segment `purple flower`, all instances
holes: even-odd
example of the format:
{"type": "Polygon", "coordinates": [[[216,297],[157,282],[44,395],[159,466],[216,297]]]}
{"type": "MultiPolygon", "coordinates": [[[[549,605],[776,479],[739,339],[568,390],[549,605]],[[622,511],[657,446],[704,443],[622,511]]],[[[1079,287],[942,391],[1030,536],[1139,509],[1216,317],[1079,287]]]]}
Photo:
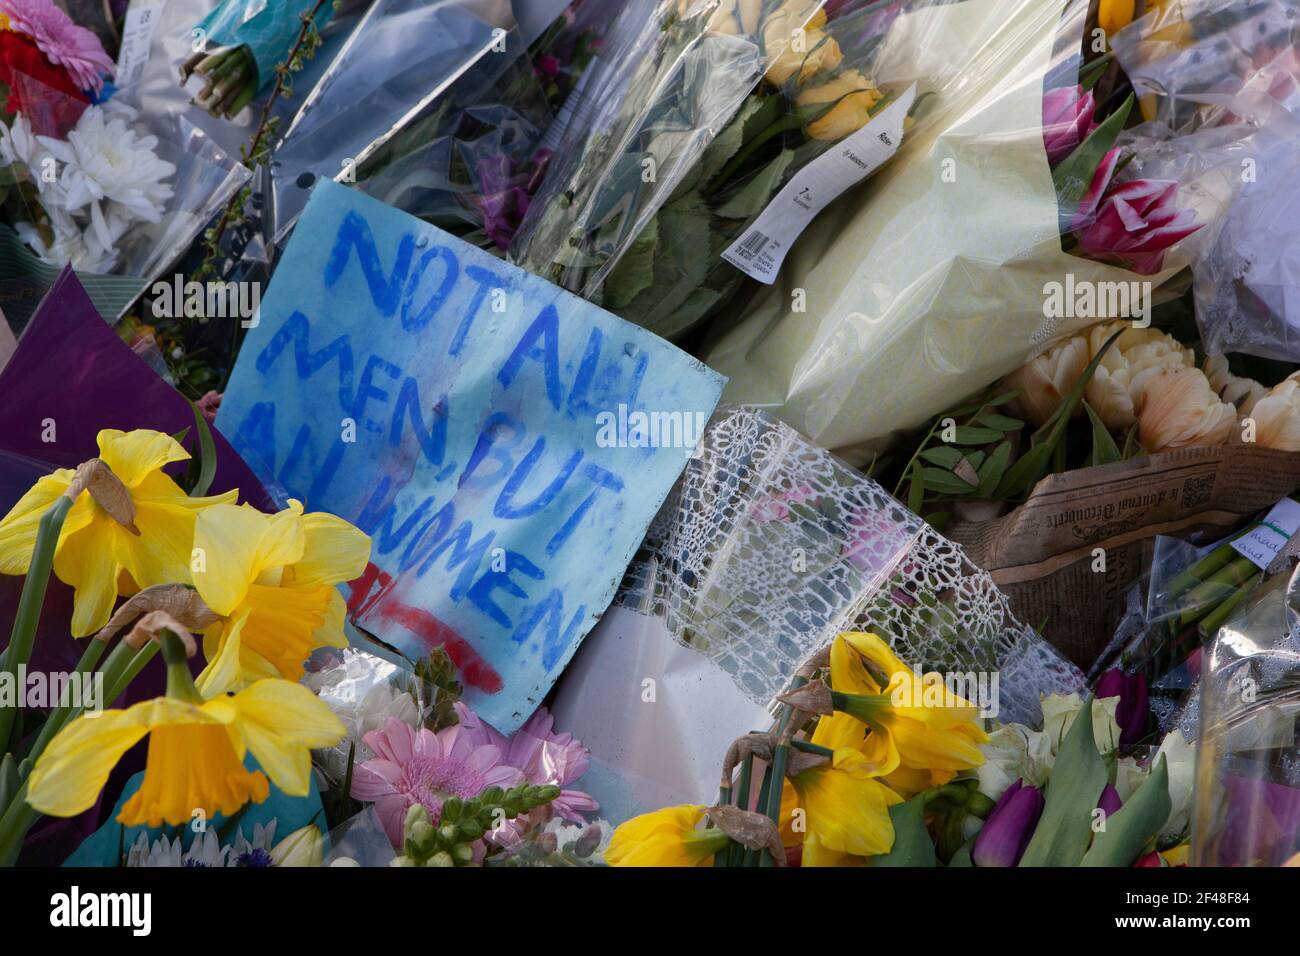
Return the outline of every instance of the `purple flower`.
{"type": "Polygon", "coordinates": [[[1098,803],[1098,808],[1104,812],[1107,818],[1111,816],[1121,808],[1122,804],[1121,798],[1113,785],[1107,784],[1103,790],[1098,803]]]}
{"type": "Polygon", "coordinates": [[[1043,125],[1044,139],[1049,161],[1053,166],[1076,149],[1097,126],[1095,122],[1096,104],[1091,92],[1085,93],[1079,85],[1051,90],[1043,98],[1043,125]]]}
{"type": "Polygon", "coordinates": [[[1037,788],[1018,779],[1001,796],[991,812],[976,839],[972,852],[972,860],[978,867],[1013,867],[1017,865],[1034,832],[1045,803],[1044,797],[1037,788]]]}
{"type": "Polygon", "coordinates": [[[544,53],[537,57],[535,64],[537,72],[542,76],[548,79],[554,79],[559,73],[562,65],[559,58],[549,53],[544,53]]]}
{"type": "Polygon", "coordinates": [[[481,159],[476,165],[479,207],[484,219],[484,229],[490,239],[503,251],[508,248],[515,233],[528,210],[532,197],[544,176],[551,154],[549,150],[538,150],[527,163],[519,164],[503,153],[481,159]]]}
{"type": "Polygon", "coordinates": [[[1177,181],[1134,180],[1109,190],[1096,213],[1095,219],[1079,231],[1080,248],[1090,257],[1123,265],[1140,274],[1150,275],[1162,270],[1165,250],[1200,229],[1194,210],[1180,208],[1175,205],[1178,189],[1177,181]]]}
{"type": "Polygon", "coordinates": [[[1225,826],[1218,840],[1217,864],[1221,866],[1246,865],[1279,866],[1294,855],[1297,832],[1300,827],[1300,789],[1260,779],[1228,775],[1224,781],[1225,826]]]}
{"type": "Polygon", "coordinates": [[[1097,698],[1119,697],[1119,702],[1116,709],[1116,720],[1120,730],[1120,747],[1131,747],[1146,736],[1149,716],[1148,691],[1145,677],[1141,674],[1127,675],[1116,668],[1106,672],[1096,683],[1095,694],[1097,698]]]}

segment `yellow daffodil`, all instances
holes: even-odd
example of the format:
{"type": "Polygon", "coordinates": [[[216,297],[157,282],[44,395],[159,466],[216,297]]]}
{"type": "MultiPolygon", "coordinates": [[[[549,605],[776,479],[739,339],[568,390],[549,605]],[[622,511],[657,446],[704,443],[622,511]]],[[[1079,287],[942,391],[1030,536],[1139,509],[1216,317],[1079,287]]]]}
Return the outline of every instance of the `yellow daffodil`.
{"type": "Polygon", "coordinates": [[[219,620],[204,632],[204,651],[208,664],[197,683],[206,698],[265,677],[301,678],[305,659],[319,646],[347,646],[343,628],[346,605],[336,585],[355,579],[364,571],[370,552],[370,538],[347,522],[327,513],[304,514],[301,502],[291,501],[288,509],[269,516],[248,506],[221,505],[201,513],[195,529],[195,588],[219,620]]]}
{"type": "Polygon", "coordinates": [[[701,805],[680,805],[666,808],[636,817],[617,827],[605,852],[605,861],[612,866],[672,867],[712,866],[714,855],[728,843],[728,837],[718,828],[705,829],[699,828],[708,809],[701,805]]]}
{"type": "MultiPolygon", "coordinates": [[[[845,633],[836,638],[831,650],[831,689],[859,697],[851,715],[871,728],[860,749],[889,774],[899,767],[932,774],[931,783],[945,783],[957,772],[979,766],[985,760],[979,746],[989,738],[978,725],[979,708],[944,688],[937,674],[918,675],[899,659],[877,635],[866,633],[845,633]],[[928,706],[936,690],[940,706],[928,706]]],[[[912,790],[915,780],[904,787],[912,790]]]]}
{"type": "Polygon", "coordinates": [[[821,106],[830,107],[807,126],[807,134],[814,139],[826,141],[837,141],[857,131],[871,119],[871,111],[882,98],[882,94],[870,80],[857,70],[848,70],[827,81],[805,88],[796,97],[797,106],[809,109],[821,106]]]}
{"type": "MultiPolygon", "coordinates": [[[[70,632],[78,638],[95,632],[108,621],[116,597],[156,584],[189,583],[196,514],[211,506],[236,500],[236,491],[213,497],[191,498],[162,469],[169,464],[191,458],[184,448],[169,435],[149,430],[123,431],[108,429],[97,434],[100,457],[127,492],[134,509],[134,529],[129,529],[107,512],[88,492],[82,492],[68,513],[57,543],[53,567],[57,578],[76,589],[70,632]]],[[[75,473],[67,468],[39,479],[0,522],[0,574],[23,575],[27,571],[41,516],[69,488],[75,473]]]]}
{"type": "Polygon", "coordinates": [[[310,788],[311,749],[334,745],[347,732],[338,719],[308,688],[285,680],[263,680],[236,694],[201,702],[169,696],[143,702],[126,709],[79,717],[56,735],[39,758],[30,776],[27,802],[40,813],[69,818],[91,807],[121,756],[143,737],[149,735],[147,763],[141,787],[125,804],[117,819],[125,825],[189,824],[196,810],[230,816],[247,802],[263,802],[269,793],[268,778],[289,796],[306,796],[310,788]],[[251,751],[262,769],[250,772],[242,765],[246,751],[251,751]]]}
{"type": "MultiPolygon", "coordinates": [[[[902,799],[881,782],[878,766],[852,747],[837,747],[829,763],[796,773],[787,783],[783,792],[781,817],[784,833],[803,836],[804,865],[848,865],[846,858],[886,854],[893,845],[894,834],[888,808],[902,799]]],[[[839,723],[840,714],[819,721],[819,732],[823,723],[839,723]]],[[[812,742],[825,747],[829,733],[820,740],[816,732],[812,742]]]]}

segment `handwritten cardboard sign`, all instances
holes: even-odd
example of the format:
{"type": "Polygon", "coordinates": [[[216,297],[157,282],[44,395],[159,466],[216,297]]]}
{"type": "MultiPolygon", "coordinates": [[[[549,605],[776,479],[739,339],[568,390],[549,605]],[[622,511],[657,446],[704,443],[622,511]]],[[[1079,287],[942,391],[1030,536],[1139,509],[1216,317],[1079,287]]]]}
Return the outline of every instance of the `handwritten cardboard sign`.
{"type": "Polygon", "coordinates": [[[355,523],[374,538],[371,568],[352,588],[350,606],[359,625],[415,657],[443,645],[460,668],[470,705],[504,733],[515,730],[537,706],[608,603],[643,533],[688,459],[721,392],[724,379],[659,338],[404,213],[342,186],[326,181],[317,186],[263,300],[257,327],[250,329],[217,422],[268,485],[355,523]]]}

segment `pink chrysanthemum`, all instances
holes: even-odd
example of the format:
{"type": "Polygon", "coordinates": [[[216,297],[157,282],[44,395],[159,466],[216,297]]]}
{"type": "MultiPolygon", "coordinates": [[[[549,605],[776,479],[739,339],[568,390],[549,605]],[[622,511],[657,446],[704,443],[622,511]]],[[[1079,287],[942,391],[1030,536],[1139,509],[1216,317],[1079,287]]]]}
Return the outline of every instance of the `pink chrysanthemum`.
{"type": "Polygon", "coordinates": [[[102,89],[105,75],[111,75],[115,67],[97,36],[90,30],[78,25],[51,0],[0,0],[0,13],[8,17],[11,30],[28,35],[51,62],[63,68],[79,88],[99,93],[102,89]]]}
{"type": "Polygon", "coordinates": [[[524,783],[524,774],[518,769],[503,763],[503,752],[499,747],[478,742],[459,725],[436,733],[424,728],[417,730],[395,718],[390,718],[384,728],[364,735],[365,742],[377,756],[355,767],[351,794],[360,800],[373,802],[386,833],[396,848],[402,845],[405,814],[416,803],[423,804],[433,822],[439,821],[444,800],[453,797],[469,799],[494,786],[509,788],[524,783]]]}

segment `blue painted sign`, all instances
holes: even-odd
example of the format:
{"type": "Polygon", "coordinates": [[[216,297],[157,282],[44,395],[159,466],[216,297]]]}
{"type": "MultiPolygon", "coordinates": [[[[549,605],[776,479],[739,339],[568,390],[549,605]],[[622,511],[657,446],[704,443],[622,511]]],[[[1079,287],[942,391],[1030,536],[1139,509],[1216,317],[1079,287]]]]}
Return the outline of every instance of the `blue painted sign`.
{"type": "Polygon", "coordinates": [[[265,295],[226,392],[217,424],[268,486],[356,524],[373,537],[372,567],[353,585],[349,604],[358,625],[415,657],[444,646],[462,671],[467,702],[502,732],[514,731],[534,710],[608,603],[646,528],[685,464],[722,390],[723,378],[659,338],[400,211],[326,180],[316,187],[265,295]]]}

